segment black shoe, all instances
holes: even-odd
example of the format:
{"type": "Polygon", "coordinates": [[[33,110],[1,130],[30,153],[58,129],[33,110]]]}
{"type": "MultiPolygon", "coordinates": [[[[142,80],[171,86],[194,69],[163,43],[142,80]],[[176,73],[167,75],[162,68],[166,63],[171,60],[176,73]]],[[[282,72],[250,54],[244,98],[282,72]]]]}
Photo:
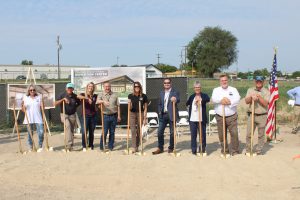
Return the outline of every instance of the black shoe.
{"type": "Polygon", "coordinates": [[[168,153],[173,153],[173,149],[168,149],[168,153]]]}
{"type": "Polygon", "coordinates": [[[239,154],[239,152],[235,152],[231,153],[231,156],[235,156],[239,154]]]}

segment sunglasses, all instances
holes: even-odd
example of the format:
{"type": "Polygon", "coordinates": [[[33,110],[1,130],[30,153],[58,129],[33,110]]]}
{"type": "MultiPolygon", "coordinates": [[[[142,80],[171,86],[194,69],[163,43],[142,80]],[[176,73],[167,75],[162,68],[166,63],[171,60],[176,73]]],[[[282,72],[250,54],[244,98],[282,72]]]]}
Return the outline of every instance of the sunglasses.
{"type": "Polygon", "coordinates": [[[30,89],[29,91],[33,92],[37,91],[35,89],[30,89]]]}
{"type": "Polygon", "coordinates": [[[170,82],[164,82],[164,84],[170,84],[170,82]]]}
{"type": "Polygon", "coordinates": [[[66,89],[73,89],[75,88],[69,87],[66,89]]]}
{"type": "Polygon", "coordinates": [[[134,88],[139,88],[141,86],[135,85],[134,84],[134,88]]]}

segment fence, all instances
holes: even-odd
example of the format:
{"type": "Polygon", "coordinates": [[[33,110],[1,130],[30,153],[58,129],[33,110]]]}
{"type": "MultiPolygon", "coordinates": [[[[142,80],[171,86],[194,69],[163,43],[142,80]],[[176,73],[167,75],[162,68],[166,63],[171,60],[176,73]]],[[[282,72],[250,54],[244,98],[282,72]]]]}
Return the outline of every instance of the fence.
{"type": "MultiPolygon", "coordinates": [[[[207,93],[211,97],[212,92],[214,88],[219,86],[219,81],[215,79],[185,78],[187,77],[177,77],[172,79],[173,87],[179,91],[181,100],[179,107],[180,110],[186,110],[185,103],[189,95],[193,94],[193,84],[196,80],[200,81],[202,88],[202,92],[207,93]]],[[[289,89],[293,88],[299,85],[299,82],[291,81],[278,81],[279,88],[280,98],[277,104],[277,119],[279,123],[286,123],[291,121],[293,117],[292,108],[287,105],[288,97],[286,93],[289,89]]],[[[149,107],[149,111],[157,112],[157,108],[159,92],[163,89],[163,78],[149,78],[146,80],[147,88],[146,94],[151,102],[149,107]]],[[[238,109],[239,119],[239,123],[244,123],[246,118],[247,107],[244,102],[244,98],[249,87],[253,87],[254,85],[253,81],[243,80],[231,80],[229,84],[232,86],[237,88],[241,97],[241,101],[238,109]]],[[[7,110],[7,84],[0,84],[0,90],[2,94],[2,98],[0,98],[0,130],[5,127],[13,127],[13,115],[12,111],[7,110]]],[[[46,110],[46,115],[52,127],[61,127],[60,117],[59,115],[60,111],[58,106],[56,109],[46,110]]],[[[55,83],[56,93],[56,97],[65,90],[66,82],[55,83]]],[[[121,105],[122,116],[122,120],[121,124],[126,124],[127,109],[127,105],[121,105]]],[[[208,110],[213,109],[213,105],[208,103],[208,110]]],[[[23,119],[22,113],[19,122],[21,123],[23,119]]],[[[81,112],[81,108],[78,108],[79,116],[81,112]]],[[[98,118],[97,122],[100,123],[100,118],[98,118]]]]}

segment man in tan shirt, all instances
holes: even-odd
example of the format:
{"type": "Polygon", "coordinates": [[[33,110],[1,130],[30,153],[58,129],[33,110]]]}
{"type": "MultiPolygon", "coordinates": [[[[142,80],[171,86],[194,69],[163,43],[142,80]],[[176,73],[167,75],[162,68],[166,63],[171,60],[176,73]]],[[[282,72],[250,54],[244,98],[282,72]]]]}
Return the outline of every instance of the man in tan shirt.
{"type": "MultiPolygon", "coordinates": [[[[117,123],[121,121],[121,116],[119,103],[117,94],[111,91],[111,85],[109,82],[105,82],[103,88],[104,86],[104,90],[103,93],[98,95],[97,104],[103,104],[103,111],[104,117],[103,115],[104,121],[104,125],[102,125],[104,128],[104,139],[106,142],[106,137],[109,130],[109,137],[108,148],[111,152],[113,150],[114,144],[115,134],[115,130],[117,123]]],[[[103,150],[103,144],[102,137],[100,137],[100,149],[103,150]]]]}
{"type": "Polygon", "coordinates": [[[258,143],[256,151],[257,155],[261,155],[262,154],[262,150],[265,142],[265,129],[267,118],[268,107],[268,103],[270,96],[269,92],[266,88],[262,87],[264,86],[264,77],[262,76],[256,76],[255,79],[255,87],[251,88],[248,89],[245,99],[246,104],[249,104],[248,113],[247,129],[246,142],[246,153],[250,153],[251,143],[251,113],[252,99],[254,102],[254,132],[256,127],[258,128],[258,143]]]}

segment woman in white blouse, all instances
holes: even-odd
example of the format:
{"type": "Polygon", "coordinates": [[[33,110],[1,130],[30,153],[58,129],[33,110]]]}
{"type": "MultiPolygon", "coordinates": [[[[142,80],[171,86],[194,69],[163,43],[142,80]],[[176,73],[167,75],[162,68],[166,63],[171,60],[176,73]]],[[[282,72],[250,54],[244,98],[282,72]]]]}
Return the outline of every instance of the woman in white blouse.
{"type": "MultiPolygon", "coordinates": [[[[39,149],[36,151],[41,152],[42,148],[44,136],[44,129],[42,116],[41,111],[42,102],[41,98],[37,93],[34,85],[30,85],[26,94],[23,98],[23,112],[25,112],[25,107],[27,113],[30,129],[33,130],[35,124],[37,132],[39,143],[39,149]]],[[[31,137],[30,136],[30,130],[28,130],[28,143],[31,152],[33,146],[31,137]]],[[[23,124],[28,124],[26,117],[25,116],[23,124]]],[[[27,128],[28,129],[28,125],[27,128]]]]}

